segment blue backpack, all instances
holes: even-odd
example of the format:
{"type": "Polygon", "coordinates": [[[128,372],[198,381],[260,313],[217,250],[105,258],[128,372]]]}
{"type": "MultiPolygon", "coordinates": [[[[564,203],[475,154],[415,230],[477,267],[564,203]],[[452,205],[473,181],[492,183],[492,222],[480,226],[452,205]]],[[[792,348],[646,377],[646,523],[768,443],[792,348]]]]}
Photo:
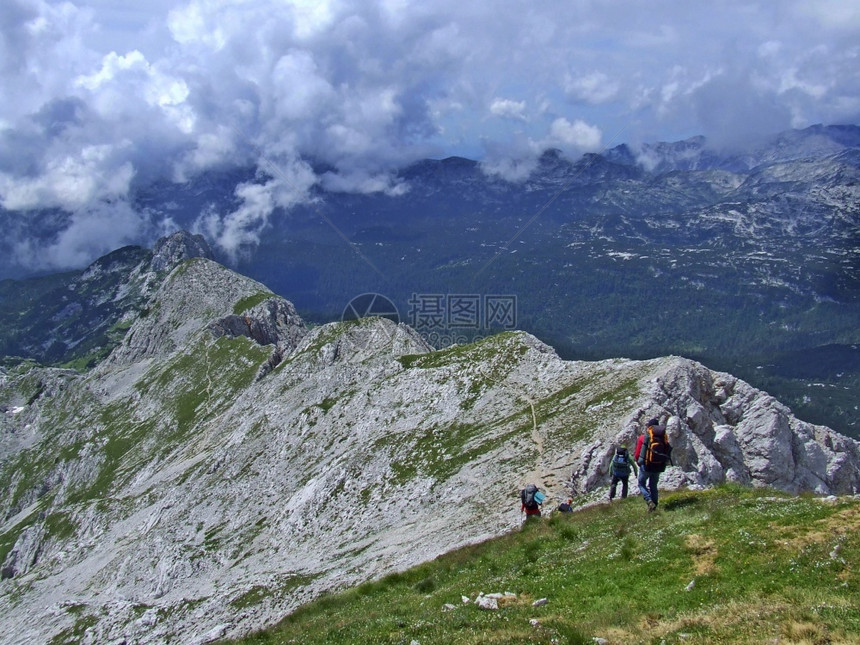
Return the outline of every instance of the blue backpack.
{"type": "Polygon", "coordinates": [[[627,450],[623,448],[618,448],[614,456],[612,462],[612,468],[611,470],[614,475],[618,477],[627,477],[630,473],[630,464],[627,450]]]}

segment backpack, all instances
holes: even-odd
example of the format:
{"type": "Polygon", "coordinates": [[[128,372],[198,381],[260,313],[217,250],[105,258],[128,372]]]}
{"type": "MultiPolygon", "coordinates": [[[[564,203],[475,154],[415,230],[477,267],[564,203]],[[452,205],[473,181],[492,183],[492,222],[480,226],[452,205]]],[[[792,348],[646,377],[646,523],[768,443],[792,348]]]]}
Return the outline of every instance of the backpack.
{"type": "Polygon", "coordinates": [[[628,477],[630,473],[630,463],[626,449],[618,449],[613,458],[611,466],[611,472],[614,476],[621,477],[628,477]]]}
{"type": "Polygon", "coordinates": [[[533,510],[538,508],[538,503],[536,500],[536,495],[538,494],[538,490],[537,486],[533,484],[528,484],[525,488],[521,490],[521,499],[522,503],[526,509],[533,510]]]}
{"type": "Polygon", "coordinates": [[[646,439],[644,461],[644,465],[647,470],[653,472],[663,472],[667,464],[671,462],[671,453],[672,449],[666,437],[665,427],[659,426],[649,426],[646,432],[646,439]]]}

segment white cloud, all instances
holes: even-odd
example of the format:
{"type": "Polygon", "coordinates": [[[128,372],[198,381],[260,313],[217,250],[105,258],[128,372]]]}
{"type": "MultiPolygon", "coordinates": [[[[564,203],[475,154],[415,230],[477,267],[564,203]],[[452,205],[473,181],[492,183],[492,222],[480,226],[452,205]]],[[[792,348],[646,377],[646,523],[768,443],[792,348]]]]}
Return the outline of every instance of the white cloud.
{"type": "Polygon", "coordinates": [[[573,150],[578,152],[591,151],[598,151],[601,147],[602,131],[597,127],[578,119],[572,122],[561,116],[552,123],[547,141],[548,147],[555,146],[565,150],[573,150]]]}
{"type": "Polygon", "coordinates": [[[565,91],[576,100],[595,105],[606,103],[616,98],[619,94],[620,86],[618,82],[611,79],[604,72],[594,72],[574,77],[569,75],[565,81],[565,91]]]}
{"type": "Polygon", "coordinates": [[[0,193],[3,207],[9,210],[28,210],[40,207],[66,208],[70,210],[76,210],[103,199],[123,197],[127,194],[135,170],[128,161],[116,166],[113,157],[116,148],[122,146],[90,145],[74,153],[50,158],[42,173],[32,178],[22,178],[6,173],[0,173],[0,193]]]}
{"type": "Polygon", "coordinates": [[[273,101],[277,107],[278,116],[286,120],[294,120],[313,119],[315,111],[320,105],[324,105],[336,99],[336,92],[327,80],[321,76],[312,55],[308,51],[294,50],[281,57],[275,65],[272,74],[272,83],[273,101]]]}
{"type": "Polygon", "coordinates": [[[490,112],[494,115],[500,117],[526,121],[526,101],[516,101],[509,99],[495,98],[490,105],[490,112]]]}
{"type": "Polygon", "coordinates": [[[493,142],[485,142],[485,156],[480,166],[486,174],[499,177],[509,182],[520,182],[528,178],[538,166],[539,156],[549,149],[559,149],[569,157],[574,159],[585,152],[599,151],[602,146],[602,134],[599,128],[588,124],[584,120],[577,119],[572,122],[563,117],[558,117],[551,123],[545,136],[538,139],[520,136],[503,145],[493,142]]]}
{"type": "Polygon", "coordinates": [[[290,162],[285,164],[264,160],[264,175],[257,181],[241,183],[235,188],[235,195],[241,204],[234,210],[223,214],[213,207],[206,209],[197,219],[192,228],[194,232],[202,233],[211,242],[225,253],[234,262],[259,242],[260,237],[269,225],[269,219],[276,208],[286,208],[309,200],[309,191],[318,180],[309,165],[302,161],[290,162]]]}
{"type": "Polygon", "coordinates": [[[297,38],[302,39],[310,38],[324,31],[331,23],[334,17],[333,7],[334,3],[328,0],[293,0],[295,27],[295,34],[297,38]]]}
{"type": "Polygon", "coordinates": [[[527,179],[534,171],[537,167],[538,163],[538,155],[531,153],[518,158],[509,154],[495,156],[489,154],[481,163],[481,169],[487,175],[499,177],[509,182],[518,183],[527,179]]]}
{"type": "Polygon", "coordinates": [[[13,246],[13,255],[18,264],[31,270],[65,270],[84,266],[107,251],[132,243],[144,233],[145,224],[137,213],[123,199],[112,203],[94,203],[90,207],[74,212],[68,223],[57,235],[55,240],[47,243],[41,243],[31,238],[26,238],[16,241],[13,246]]]}
{"type": "Polygon", "coordinates": [[[222,26],[217,23],[217,8],[212,3],[202,2],[191,2],[178,9],[171,10],[167,17],[167,25],[174,40],[181,45],[201,45],[216,51],[221,49],[227,44],[227,36],[222,26]]]}
{"type": "Polygon", "coordinates": [[[101,57],[88,49],[82,44],[82,34],[94,28],[91,11],[78,9],[71,3],[50,4],[39,0],[7,0],[0,9],[0,90],[6,99],[0,106],[1,118],[13,123],[22,117],[39,110],[42,105],[67,94],[70,82],[81,70],[87,68],[101,57]],[[16,97],[13,102],[7,97],[16,97]]]}
{"type": "Polygon", "coordinates": [[[225,126],[221,126],[211,133],[204,133],[197,137],[195,148],[187,154],[177,159],[173,167],[172,179],[179,183],[183,183],[203,171],[219,165],[226,159],[234,159],[238,158],[234,131],[225,126]]]}
{"type": "MultiPolygon", "coordinates": [[[[11,99],[0,103],[0,199],[7,209],[61,207],[86,218],[87,206],[124,198],[139,183],[161,178],[185,181],[210,168],[255,165],[265,172],[266,158],[311,174],[298,185],[320,184],[339,190],[392,192],[406,189],[394,180],[397,168],[423,157],[482,151],[484,170],[511,178],[526,177],[543,147],[561,147],[569,156],[600,149],[603,133],[625,131],[625,137],[683,138],[697,133],[725,143],[792,126],[860,120],[860,2],[825,3],[728,0],[719,4],[623,1],[615,3],[465,3],[453,0],[275,0],[124,3],[117,0],[7,0],[0,9],[0,92],[11,99]],[[313,177],[308,161],[327,167],[324,177],[313,177]]],[[[216,232],[226,248],[241,248],[265,226],[267,209],[281,205],[275,183],[268,187],[272,200],[242,192],[246,212],[216,216],[216,232]]],[[[138,231],[152,231],[144,212],[138,231]]]]}
{"type": "Polygon", "coordinates": [[[321,178],[321,184],[327,190],[334,192],[363,193],[383,193],[390,196],[400,196],[406,194],[409,189],[408,184],[390,173],[372,174],[365,172],[358,171],[352,174],[336,173],[325,173],[321,178]]]}

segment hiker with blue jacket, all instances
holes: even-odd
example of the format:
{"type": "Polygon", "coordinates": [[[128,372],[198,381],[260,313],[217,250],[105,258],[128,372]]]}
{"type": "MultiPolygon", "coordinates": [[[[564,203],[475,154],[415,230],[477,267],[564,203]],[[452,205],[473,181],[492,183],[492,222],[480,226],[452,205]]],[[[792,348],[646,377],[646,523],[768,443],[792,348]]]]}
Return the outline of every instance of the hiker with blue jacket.
{"type": "Polygon", "coordinates": [[[621,495],[622,500],[628,496],[628,482],[631,469],[638,474],[637,466],[635,462],[631,457],[626,446],[618,446],[610,463],[610,467],[609,472],[611,476],[611,481],[609,493],[609,498],[610,502],[615,498],[618,483],[620,482],[622,486],[621,495]]]}
{"type": "Polygon", "coordinates": [[[640,467],[638,478],[639,488],[644,500],[647,504],[649,512],[655,511],[658,504],[658,483],[660,475],[671,461],[672,446],[668,442],[665,424],[660,423],[658,419],[653,418],[648,421],[645,433],[639,437],[635,451],[634,458],[640,467]]]}

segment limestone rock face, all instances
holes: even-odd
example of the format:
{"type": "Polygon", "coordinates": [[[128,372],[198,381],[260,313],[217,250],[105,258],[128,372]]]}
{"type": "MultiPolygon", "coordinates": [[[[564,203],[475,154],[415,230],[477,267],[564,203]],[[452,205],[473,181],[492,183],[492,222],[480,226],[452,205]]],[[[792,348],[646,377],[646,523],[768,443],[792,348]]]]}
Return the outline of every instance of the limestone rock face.
{"type": "Polygon", "coordinates": [[[288,353],[295,349],[299,341],[306,333],[305,325],[290,302],[278,297],[271,297],[240,314],[232,314],[219,319],[209,325],[209,331],[216,337],[225,336],[229,338],[247,337],[264,346],[269,345],[273,347],[271,355],[265,365],[261,367],[258,377],[261,378],[271,372],[283,359],[288,353]]]}
{"type": "MultiPolygon", "coordinates": [[[[166,278],[152,299],[152,303],[130,328],[124,341],[100,367],[101,371],[123,364],[130,364],[145,358],[162,357],[185,346],[193,335],[215,320],[232,315],[234,307],[244,299],[270,293],[268,289],[259,283],[235,273],[212,261],[200,258],[190,260],[175,267],[166,278]]],[[[284,305],[284,313],[291,322],[281,321],[284,325],[295,324],[297,316],[291,305],[284,305]]],[[[271,323],[276,329],[277,325],[272,319],[271,323]]]]}
{"type": "Polygon", "coordinates": [[[193,258],[200,258],[213,259],[213,254],[211,248],[205,238],[198,234],[194,235],[184,231],[178,231],[168,236],[161,238],[156,244],[153,250],[153,255],[150,265],[153,271],[160,272],[171,268],[185,260],[193,258]]]}
{"type": "Polygon", "coordinates": [[[8,282],[4,289],[4,305],[18,315],[6,318],[0,330],[0,344],[6,355],[19,356],[46,364],[60,364],[75,361],[82,365],[92,365],[101,360],[117,345],[127,327],[140,312],[159,287],[165,275],[182,262],[194,257],[211,257],[211,251],[204,237],[181,231],[158,240],[153,251],[135,246],[126,246],[99,258],[82,271],[36,279],[8,282]]]}
{"type": "MultiPolygon", "coordinates": [[[[823,494],[847,494],[860,490],[860,472],[857,468],[860,458],[856,442],[826,428],[806,423],[794,417],[789,409],[770,396],[727,374],[715,373],[694,362],[680,361],[678,365],[654,382],[652,392],[655,405],[645,416],[668,416],[670,437],[675,447],[673,455],[677,468],[671,476],[675,485],[712,485],[727,481],[771,487],[791,492],[810,491],[823,494]]],[[[631,419],[632,424],[645,420],[631,419]]]]}
{"type": "Polygon", "coordinates": [[[7,627],[0,636],[2,643],[46,642],[78,635],[86,642],[198,642],[241,635],[270,624],[319,595],[423,562],[460,546],[502,534],[520,525],[518,490],[531,481],[548,491],[547,509],[567,498],[572,485],[581,493],[576,503],[594,502],[605,497],[610,456],[618,442],[632,447],[649,417],[666,417],[675,460],[660,482],[665,486],[707,486],[729,481],[825,494],[860,492],[860,448],[858,442],[797,419],[780,402],[733,377],[676,356],[650,360],[562,361],[549,346],[522,332],[503,333],[472,344],[432,352],[414,330],[385,319],[365,319],[306,328],[290,305],[254,282],[201,257],[181,263],[168,274],[113,354],[87,375],[24,367],[0,373],[2,461],[0,465],[0,597],[7,627]],[[460,502],[454,515],[449,500],[453,494],[460,502]]]}
{"type": "Polygon", "coordinates": [[[304,334],[304,325],[292,304],[280,298],[272,297],[241,314],[232,314],[218,320],[210,325],[210,331],[216,336],[224,335],[233,338],[240,336],[247,336],[261,345],[277,345],[290,350],[295,348],[299,340],[304,334]]]}
{"type": "Polygon", "coordinates": [[[8,555],[0,571],[0,579],[8,579],[26,573],[32,566],[37,565],[40,549],[46,533],[44,525],[38,524],[26,528],[22,531],[8,555]]]}

